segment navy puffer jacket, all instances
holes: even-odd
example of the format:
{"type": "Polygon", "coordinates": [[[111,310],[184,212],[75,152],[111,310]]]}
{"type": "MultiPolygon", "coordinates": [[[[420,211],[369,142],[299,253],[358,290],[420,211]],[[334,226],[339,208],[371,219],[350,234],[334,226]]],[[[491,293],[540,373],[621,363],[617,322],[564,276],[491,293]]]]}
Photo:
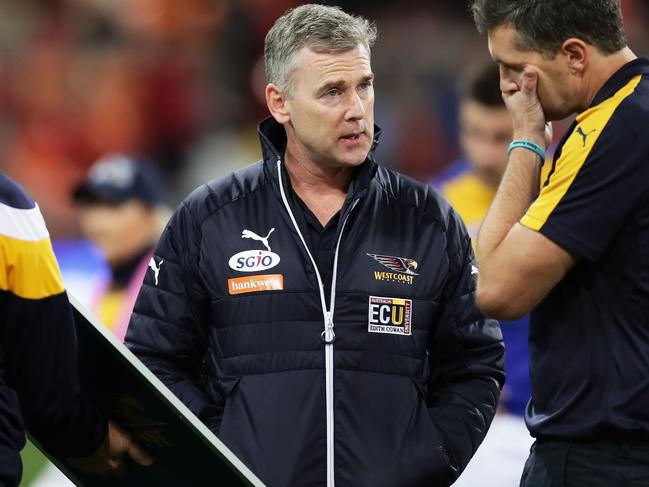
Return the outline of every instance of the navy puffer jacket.
{"type": "Polygon", "coordinates": [[[133,352],[269,486],[448,486],[460,474],[484,437],[494,414],[504,378],[502,336],[497,322],[483,318],[475,304],[475,268],[470,240],[459,217],[433,189],[375,164],[371,153],[352,184],[340,217],[331,289],[325,289],[307,242],[303,217],[292,205],[281,155],[286,142],[283,127],[270,118],[259,124],[264,159],[229,176],[200,187],[179,206],[161,238],[137,301],[125,342],[133,352]]]}

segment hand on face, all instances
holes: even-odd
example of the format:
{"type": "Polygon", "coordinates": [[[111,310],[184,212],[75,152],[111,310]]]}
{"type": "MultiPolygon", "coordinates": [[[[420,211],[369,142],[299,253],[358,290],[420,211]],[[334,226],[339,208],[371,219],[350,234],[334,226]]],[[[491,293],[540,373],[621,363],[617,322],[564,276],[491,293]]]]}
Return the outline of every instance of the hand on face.
{"type": "Polygon", "coordinates": [[[531,67],[527,67],[523,70],[519,84],[512,81],[501,84],[501,89],[503,93],[503,98],[513,121],[514,139],[524,139],[532,141],[540,145],[544,148],[548,147],[552,140],[552,128],[550,123],[546,123],[546,119],[537,95],[538,77],[537,71],[531,67]]]}

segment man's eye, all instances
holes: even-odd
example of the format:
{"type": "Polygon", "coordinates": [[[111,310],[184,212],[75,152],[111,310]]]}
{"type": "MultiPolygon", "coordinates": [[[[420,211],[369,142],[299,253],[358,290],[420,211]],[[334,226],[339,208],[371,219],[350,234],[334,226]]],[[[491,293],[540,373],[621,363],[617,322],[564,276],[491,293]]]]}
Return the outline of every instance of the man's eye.
{"type": "Polygon", "coordinates": [[[333,97],[336,96],[340,93],[338,89],[331,89],[326,92],[327,97],[328,96],[329,96],[333,97]]]}
{"type": "Polygon", "coordinates": [[[510,65],[506,67],[511,72],[515,73],[519,73],[523,72],[524,68],[524,66],[518,65],[510,65]]]}

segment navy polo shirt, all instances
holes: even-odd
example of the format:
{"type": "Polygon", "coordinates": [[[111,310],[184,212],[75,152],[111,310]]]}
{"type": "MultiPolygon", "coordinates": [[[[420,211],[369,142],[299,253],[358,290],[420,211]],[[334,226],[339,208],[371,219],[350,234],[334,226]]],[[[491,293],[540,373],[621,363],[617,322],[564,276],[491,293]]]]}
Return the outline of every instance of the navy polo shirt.
{"type": "Polygon", "coordinates": [[[538,437],[577,440],[583,439],[636,438],[649,441],[649,60],[641,58],[628,63],[609,79],[596,96],[589,108],[578,116],[560,143],[550,167],[543,171],[540,194],[520,221],[524,226],[540,232],[576,257],[578,262],[532,312],[530,324],[532,399],[527,408],[526,421],[532,434],[538,437]]]}

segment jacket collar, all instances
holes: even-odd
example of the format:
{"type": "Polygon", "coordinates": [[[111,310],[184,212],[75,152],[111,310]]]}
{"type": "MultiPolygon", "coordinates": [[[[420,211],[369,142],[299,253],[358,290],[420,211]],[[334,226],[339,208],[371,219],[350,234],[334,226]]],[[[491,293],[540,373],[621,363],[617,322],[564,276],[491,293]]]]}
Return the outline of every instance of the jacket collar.
{"type": "MultiPolygon", "coordinates": [[[[279,159],[283,162],[287,139],[284,127],[280,124],[272,117],[267,117],[258,124],[258,131],[260,139],[265,169],[271,169],[267,174],[271,174],[273,179],[277,179],[276,164],[279,159]]],[[[381,135],[381,129],[375,125],[374,136],[373,142],[367,157],[363,164],[359,166],[354,178],[350,186],[348,194],[356,193],[360,190],[366,188],[376,173],[376,163],[374,158],[374,154],[381,135]]]]}
{"type": "Polygon", "coordinates": [[[620,89],[633,78],[638,75],[649,74],[649,58],[640,57],[622,66],[611,78],[610,77],[598,92],[593,100],[591,107],[598,105],[615,94],[620,89]]]}

